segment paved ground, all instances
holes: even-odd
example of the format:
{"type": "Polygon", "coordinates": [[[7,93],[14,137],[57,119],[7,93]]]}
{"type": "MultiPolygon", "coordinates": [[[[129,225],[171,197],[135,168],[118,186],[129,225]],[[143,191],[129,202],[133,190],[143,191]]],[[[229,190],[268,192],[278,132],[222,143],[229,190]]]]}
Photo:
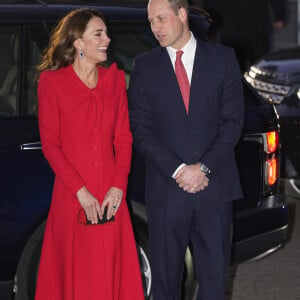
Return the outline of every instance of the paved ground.
{"type": "Polygon", "coordinates": [[[288,201],[293,204],[295,215],[294,227],[292,233],[292,239],[284,248],[259,261],[252,262],[248,262],[241,264],[237,267],[235,276],[233,282],[233,287],[231,300],[300,300],[300,199],[288,197],[288,201]]]}

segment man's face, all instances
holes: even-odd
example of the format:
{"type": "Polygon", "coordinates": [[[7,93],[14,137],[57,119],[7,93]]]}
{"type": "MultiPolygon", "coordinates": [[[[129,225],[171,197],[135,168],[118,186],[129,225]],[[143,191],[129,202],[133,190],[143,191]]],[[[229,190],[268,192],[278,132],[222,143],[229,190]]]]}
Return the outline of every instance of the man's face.
{"type": "Polygon", "coordinates": [[[174,11],[170,6],[167,0],[150,0],[148,6],[148,19],[151,25],[151,29],[155,37],[159,42],[162,47],[170,46],[176,49],[181,49],[189,39],[189,32],[187,29],[186,12],[184,8],[180,8],[177,15],[174,11]]]}

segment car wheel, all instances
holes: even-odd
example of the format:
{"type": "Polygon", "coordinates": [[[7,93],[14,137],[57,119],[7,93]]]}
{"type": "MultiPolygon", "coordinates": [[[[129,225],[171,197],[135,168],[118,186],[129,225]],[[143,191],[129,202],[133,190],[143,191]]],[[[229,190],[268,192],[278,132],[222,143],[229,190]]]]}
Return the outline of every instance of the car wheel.
{"type": "Polygon", "coordinates": [[[39,226],[30,239],[26,245],[19,262],[16,273],[14,287],[14,300],[30,300],[34,299],[36,283],[39,264],[42,245],[45,227],[46,221],[39,226]]]}
{"type": "Polygon", "coordinates": [[[150,264],[148,254],[148,248],[145,242],[139,243],[138,241],[137,246],[137,248],[140,265],[141,272],[145,299],[149,300],[152,299],[151,293],[152,281],[152,276],[150,264]]]}
{"type": "MultiPolygon", "coordinates": [[[[149,256],[148,237],[148,229],[145,208],[145,206],[141,204],[134,201],[130,201],[132,209],[131,217],[132,219],[134,232],[136,240],[138,252],[143,283],[144,287],[144,291],[145,299],[149,300],[153,300],[152,293],[152,276],[149,256]]],[[[186,252],[185,259],[184,268],[182,278],[182,291],[181,300],[189,300],[194,299],[197,292],[197,284],[195,280],[193,263],[191,253],[188,247],[186,252]]]]}
{"type": "MultiPolygon", "coordinates": [[[[152,276],[150,263],[148,253],[148,246],[147,239],[143,238],[143,239],[137,241],[137,246],[143,283],[145,299],[149,300],[153,300],[152,291],[152,276]]],[[[194,270],[193,266],[192,257],[189,249],[188,248],[185,257],[185,261],[183,274],[182,279],[183,277],[182,284],[182,295],[181,300],[189,300],[194,299],[197,291],[197,285],[194,278],[194,270]]]]}
{"type": "MultiPolygon", "coordinates": [[[[28,242],[21,256],[16,273],[14,287],[14,300],[30,300],[34,299],[36,284],[41,251],[45,227],[46,221],[38,227],[28,242]]],[[[137,247],[144,289],[145,299],[152,300],[151,287],[152,289],[152,276],[148,252],[148,248],[147,239],[144,238],[137,241],[137,247]]],[[[196,291],[196,285],[194,279],[194,272],[192,259],[189,248],[186,253],[182,285],[182,299],[189,300],[193,298],[196,291]]]]}
{"type": "Polygon", "coordinates": [[[185,259],[184,269],[182,285],[182,289],[183,293],[182,298],[184,300],[188,300],[195,299],[195,297],[197,293],[197,282],[195,281],[194,268],[191,254],[189,248],[188,248],[186,252],[185,259]]]}

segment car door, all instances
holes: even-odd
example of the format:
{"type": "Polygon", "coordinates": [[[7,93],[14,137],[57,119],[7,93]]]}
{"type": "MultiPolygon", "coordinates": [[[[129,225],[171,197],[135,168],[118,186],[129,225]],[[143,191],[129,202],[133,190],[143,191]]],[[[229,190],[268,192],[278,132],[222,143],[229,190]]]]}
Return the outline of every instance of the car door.
{"type": "Polygon", "coordinates": [[[17,260],[25,243],[38,223],[46,216],[50,200],[53,176],[48,164],[42,155],[39,134],[37,116],[37,101],[36,90],[37,82],[35,78],[35,65],[39,58],[39,53],[42,43],[38,38],[42,36],[43,26],[39,24],[32,25],[0,24],[0,167],[0,227],[0,281],[11,277],[16,268],[10,268],[17,264],[17,260]]]}

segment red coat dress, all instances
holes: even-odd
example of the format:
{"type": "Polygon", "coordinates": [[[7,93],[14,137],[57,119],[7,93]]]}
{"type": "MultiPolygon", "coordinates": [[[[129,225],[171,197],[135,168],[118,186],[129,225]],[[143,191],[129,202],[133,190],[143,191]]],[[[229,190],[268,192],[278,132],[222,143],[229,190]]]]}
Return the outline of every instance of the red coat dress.
{"type": "Polygon", "coordinates": [[[124,73],[114,65],[108,68],[98,67],[98,85],[91,90],[78,78],[71,65],[54,71],[43,71],[40,77],[38,89],[40,132],[43,152],[56,176],[51,205],[46,227],[38,276],[35,300],[137,300],[144,299],[140,271],[135,242],[125,198],[127,179],[130,167],[132,139],[129,127],[128,110],[124,73]],[[75,193],[84,185],[101,203],[110,186],[121,188],[124,193],[122,203],[115,217],[115,222],[110,222],[100,225],[83,225],[77,221],[78,212],[81,207],[75,193]]]}

